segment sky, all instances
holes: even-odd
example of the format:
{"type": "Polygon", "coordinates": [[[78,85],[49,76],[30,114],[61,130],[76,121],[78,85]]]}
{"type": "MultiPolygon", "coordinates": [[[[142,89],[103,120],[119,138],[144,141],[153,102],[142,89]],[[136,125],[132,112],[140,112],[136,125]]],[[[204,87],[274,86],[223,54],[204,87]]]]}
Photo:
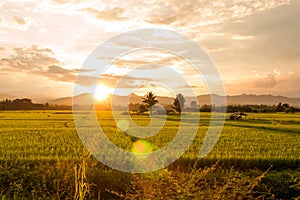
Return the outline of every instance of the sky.
{"type": "MultiPolygon", "coordinates": [[[[99,1],[65,0],[48,0],[42,1],[20,0],[0,1],[0,93],[10,94],[20,97],[25,96],[55,98],[74,95],[74,84],[81,86],[83,92],[90,91],[91,85],[95,83],[95,78],[108,87],[115,89],[116,94],[125,95],[132,91],[141,94],[151,90],[160,95],[171,95],[180,92],[188,96],[190,87],[197,94],[205,94],[210,92],[205,81],[187,60],[164,50],[150,50],[144,49],[126,54],[114,59],[102,74],[82,69],[84,62],[97,47],[114,36],[133,30],[145,28],[158,28],[170,30],[179,33],[196,42],[209,56],[217,69],[222,80],[227,95],[250,94],[262,94],[281,95],[291,97],[300,97],[300,12],[300,0],[251,0],[243,1],[235,0],[231,1],[219,0],[191,0],[187,1],[173,0],[151,0],[145,1],[131,0],[125,1],[103,0],[99,1]],[[77,78],[78,73],[92,72],[84,76],[77,78]]],[[[148,37],[142,36],[136,39],[140,43],[147,41],[148,37]]],[[[165,42],[172,46],[177,42],[168,38],[165,42]]],[[[129,44],[119,44],[121,48],[129,44]]],[[[99,59],[108,59],[103,57],[99,54],[99,59]]]]}

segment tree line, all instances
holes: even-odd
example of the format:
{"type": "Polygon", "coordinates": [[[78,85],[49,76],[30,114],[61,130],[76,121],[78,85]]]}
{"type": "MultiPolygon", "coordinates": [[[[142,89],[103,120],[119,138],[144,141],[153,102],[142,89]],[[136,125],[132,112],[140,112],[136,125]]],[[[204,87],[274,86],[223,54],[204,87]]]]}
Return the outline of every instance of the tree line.
{"type": "Polygon", "coordinates": [[[154,92],[148,92],[143,98],[141,103],[131,103],[128,105],[129,111],[139,113],[143,113],[148,112],[151,114],[162,114],[166,112],[168,114],[173,113],[177,112],[175,113],[181,114],[182,111],[184,111],[184,104],[186,100],[182,94],[177,94],[176,97],[173,102],[173,105],[164,106],[164,108],[155,106],[155,105],[160,102],[157,100],[157,96],[152,93],[154,92]]]}
{"type": "Polygon", "coordinates": [[[0,101],[0,110],[71,110],[72,108],[72,106],[59,105],[49,105],[48,103],[42,104],[37,103],[33,103],[31,99],[25,98],[21,98],[23,99],[18,99],[10,100],[8,99],[0,101]]]}
{"type": "MultiPolygon", "coordinates": [[[[177,114],[181,114],[181,112],[224,112],[225,110],[229,113],[240,111],[240,112],[257,113],[273,113],[280,112],[291,113],[300,112],[300,108],[294,107],[286,103],[279,102],[278,105],[244,105],[240,104],[223,106],[203,104],[204,105],[199,106],[196,101],[192,101],[189,106],[185,105],[186,99],[182,94],[177,94],[173,101],[173,105],[156,106],[159,102],[156,95],[152,92],[148,92],[142,99],[141,103],[130,103],[128,106],[129,111],[139,113],[143,113],[148,112],[152,114],[154,113],[161,114],[166,112],[168,114],[172,113],[177,114]]],[[[33,103],[31,99],[25,98],[18,99],[10,100],[8,99],[0,101],[0,110],[72,110],[72,106],[62,105],[51,105],[47,103],[43,104],[33,103]]],[[[109,105],[95,105],[96,110],[111,110],[113,106],[109,105]]],[[[90,109],[91,106],[83,105],[76,105],[76,109],[80,109],[84,110],[86,109],[90,109]]],[[[126,106],[114,106],[114,110],[125,110],[126,106]]]]}
{"type": "MultiPolygon", "coordinates": [[[[185,107],[186,100],[182,94],[177,94],[173,101],[173,105],[164,106],[164,110],[166,110],[168,115],[170,112],[181,114],[182,111],[189,112],[226,112],[230,113],[240,111],[240,112],[265,113],[273,113],[280,112],[291,113],[300,112],[300,108],[294,107],[286,103],[282,104],[280,101],[278,105],[263,105],[265,104],[257,105],[241,105],[243,104],[229,105],[225,106],[223,105],[217,106],[219,105],[209,105],[205,104],[201,106],[195,101],[191,101],[189,107],[185,107]]],[[[136,104],[131,103],[128,105],[129,111],[134,112],[140,113],[144,113],[149,111],[151,114],[155,111],[160,115],[161,109],[154,106],[159,102],[156,97],[152,92],[148,92],[143,98],[141,103],[134,103],[136,104]]]]}

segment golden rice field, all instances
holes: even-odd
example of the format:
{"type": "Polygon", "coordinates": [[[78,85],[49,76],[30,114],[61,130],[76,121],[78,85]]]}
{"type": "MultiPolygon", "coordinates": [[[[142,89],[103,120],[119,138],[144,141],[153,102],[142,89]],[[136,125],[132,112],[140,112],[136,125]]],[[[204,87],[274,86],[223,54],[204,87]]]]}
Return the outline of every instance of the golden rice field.
{"type": "MultiPolygon", "coordinates": [[[[103,165],[87,152],[77,134],[71,111],[1,111],[0,116],[0,198],[5,199],[99,199],[205,199],[250,198],[275,198],[290,199],[300,197],[300,114],[286,114],[282,113],[272,114],[249,114],[246,120],[226,120],[221,136],[212,151],[204,158],[198,159],[198,155],[209,125],[211,115],[207,113],[201,113],[197,135],[193,143],[183,156],[168,167],[154,172],[145,174],[123,173],[103,165]],[[86,186],[80,188],[80,183],[86,186]]],[[[120,148],[130,151],[136,139],[127,135],[117,127],[116,122],[110,112],[97,112],[100,125],[109,139],[120,148]]],[[[154,151],[164,147],[173,139],[181,123],[189,123],[188,120],[197,117],[198,113],[184,113],[187,121],[181,122],[179,116],[175,115],[168,116],[162,130],[156,135],[146,139],[154,151]]],[[[132,115],[134,122],[139,125],[144,126],[149,123],[149,115],[132,115]]]]}

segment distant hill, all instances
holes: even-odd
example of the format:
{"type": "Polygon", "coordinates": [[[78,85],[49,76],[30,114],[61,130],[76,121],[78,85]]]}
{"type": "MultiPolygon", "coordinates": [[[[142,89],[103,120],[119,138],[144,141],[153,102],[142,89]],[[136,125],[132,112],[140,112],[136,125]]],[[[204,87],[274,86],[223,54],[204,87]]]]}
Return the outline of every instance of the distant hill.
{"type": "Polygon", "coordinates": [[[51,98],[43,96],[39,94],[25,92],[21,93],[15,92],[13,92],[9,94],[4,93],[0,93],[0,101],[7,99],[13,100],[14,99],[18,99],[27,98],[32,100],[32,102],[37,103],[45,103],[51,100],[51,98]]]}
{"type": "MultiPolygon", "coordinates": [[[[282,96],[264,95],[242,94],[243,95],[227,96],[227,104],[245,104],[258,105],[262,104],[269,105],[276,105],[280,102],[289,104],[292,106],[296,106],[300,107],[300,98],[290,98],[282,96]]],[[[128,105],[129,102],[134,103],[141,103],[143,97],[135,94],[131,94],[130,96],[125,96],[113,95],[103,102],[109,103],[112,98],[114,105],[128,105]]],[[[85,93],[74,97],[78,104],[85,105],[89,102],[93,102],[93,97],[90,93],[85,93]]],[[[72,105],[72,97],[65,97],[49,101],[48,103],[52,105],[72,105]]],[[[198,95],[197,98],[200,105],[207,104],[211,104],[211,95],[198,95]]],[[[163,105],[168,105],[173,103],[173,97],[164,97],[158,96],[159,103],[163,105]]],[[[197,99],[194,97],[186,97],[186,105],[189,106],[192,100],[193,101],[197,99]]],[[[215,96],[217,106],[222,98],[222,97],[217,95],[213,95],[215,96]]]]}
{"type": "Polygon", "coordinates": [[[4,99],[20,99],[27,98],[32,100],[32,102],[37,103],[41,103],[43,104],[51,100],[53,100],[53,97],[47,95],[47,93],[39,93],[32,91],[15,90],[13,91],[9,91],[9,93],[4,92],[6,94],[0,93],[0,101],[4,99]]]}
{"type": "MultiPolygon", "coordinates": [[[[93,100],[93,96],[89,93],[84,93],[76,96],[74,96],[75,102],[76,102],[81,105],[85,105],[88,103],[86,102],[91,102],[93,100]]],[[[64,105],[71,106],[73,101],[72,97],[62,97],[64,98],[59,98],[54,100],[50,100],[48,103],[51,105],[64,105]]]]}
{"type": "MultiPolygon", "coordinates": [[[[290,98],[282,96],[264,95],[243,94],[242,95],[228,96],[226,97],[227,105],[232,104],[241,104],[258,105],[262,104],[267,105],[278,105],[279,102],[286,103],[287,103],[293,106],[297,106],[300,107],[300,98],[290,98]]],[[[201,105],[206,104],[211,104],[211,102],[210,95],[201,95],[197,97],[197,98],[201,105]]],[[[186,103],[188,106],[192,100],[195,100],[195,98],[186,97],[187,100],[186,103]]],[[[221,97],[222,96],[214,95],[217,103],[216,104],[218,105],[220,101],[221,97]]]]}
{"type": "Polygon", "coordinates": [[[244,94],[242,95],[232,96],[228,96],[227,99],[228,103],[231,104],[261,104],[272,105],[276,105],[280,102],[285,103],[287,103],[294,106],[300,106],[300,98],[290,98],[282,96],[263,95],[250,95],[244,94]]]}
{"type": "MultiPolygon", "coordinates": [[[[300,98],[290,98],[282,96],[265,95],[245,94],[240,95],[226,96],[227,104],[243,104],[258,105],[262,104],[269,105],[276,105],[280,102],[289,104],[292,106],[300,107],[300,98]]],[[[141,103],[143,97],[135,94],[132,94],[128,96],[111,95],[107,100],[98,103],[109,103],[113,98],[113,104],[116,105],[123,105],[121,106],[127,105],[131,102],[132,103],[141,103]]],[[[45,103],[47,102],[51,105],[65,105],[69,106],[72,105],[72,97],[65,97],[52,100],[48,98],[34,98],[36,97],[31,98],[27,94],[26,98],[30,98],[34,103],[45,103]]],[[[195,101],[197,99],[200,105],[211,104],[211,96],[207,94],[208,95],[200,95],[196,97],[186,97],[186,106],[190,105],[191,101],[195,101]]],[[[93,101],[93,96],[89,93],[85,93],[75,96],[74,98],[77,103],[81,105],[85,105],[88,103],[93,101]]],[[[159,103],[163,105],[169,105],[173,103],[173,97],[168,97],[158,96],[159,103]]],[[[3,93],[0,93],[0,101],[7,99],[25,98],[21,97],[3,93]]],[[[220,104],[222,97],[217,95],[213,95],[216,100],[215,104],[218,105],[220,104]]]]}
{"type": "MultiPolygon", "coordinates": [[[[109,103],[111,100],[112,99],[114,105],[127,105],[130,103],[141,103],[143,97],[135,94],[132,94],[128,96],[111,95],[108,99],[107,99],[98,103],[109,103]]],[[[74,102],[81,105],[85,105],[88,103],[93,101],[93,96],[89,93],[85,93],[73,97],[75,98],[74,102]]],[[[47,102],[51,105],[72,105],[72,97],[62,97],[64,98],[60,98],[47,102]]],[[[169,97],[160,97],[160,96],[156,98],[158,99],[160,104],[165,105],[167,105],[172,104],[173,100],[173,98],[169,97]]]]}

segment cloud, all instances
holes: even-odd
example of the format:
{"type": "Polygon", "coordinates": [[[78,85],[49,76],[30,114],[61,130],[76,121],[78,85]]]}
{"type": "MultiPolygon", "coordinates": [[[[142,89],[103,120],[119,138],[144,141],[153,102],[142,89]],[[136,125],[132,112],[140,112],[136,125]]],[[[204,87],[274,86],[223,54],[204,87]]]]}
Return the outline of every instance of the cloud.
{"type": "MultiPolygon", "coordinates": [[[[233,20],[225,22],[222,26],[219,27],[219,31],[227,33],[226,37],[213,38],[218,41],[220,40],[220,44],[219,48],[226,47],[230,48],[229,54],[235,54],[237,59],[240,58],[244,60],[249,60],[249,63],[258,62],[264,62],[264,68],[269,60],[280,62],[285,62],[287,65],[293,58],[293,61],[299,61],[300,47],[300,38],[298,37],[300,34],[300,29],[295,27],[300,27],[300,19],[299,17],[300,1],[292,1],[290,5],[286,6],[283,6],[279,9],[270,10],[242,18],[242,21],[237,23],[233,20]],[[232,34],[232,39],[238,39],[237,43],[231,41],[225,38],[232,34]],[[247,57],[252,57],[252,59],[244,59],[247,57]],[[223,45],[221,42],[223,39],[223,45]]],[[[219,55],[226,59],[226,54],[222,53],[219,55]]],[[[209,43],[213,43],[213,39],[212,41],[209,43]]]]}
{"type": "Polygon", "coordinates": [[[59,60],[54,57],[54,53],[51,49],[33,45],[34,46],[23,48],[17,47],[13,48],[13,54],[7,57],[0,59],[0,71],[10,73],[16,73],[21,72],[29,74],[37,75],[46,77],[51,80],[67,82],[73,82],[78,71],[79,70],[73,69],[63,69],[63,63],[59,60]]]}
{"type": "Polygon", "coordinates": [[[276,84],[277,83],[275,78],[274,75],[270,74],[267,74],[267,75],[254,79],[251,85],[252,85],[252,87],[258,88],[262,88],[267,89],[274,88],[276,84]]]}
{"type": "Polygon", "coordinates": [[[233,35],[231,38],[234,40],[248,40],[253,39],[253,36],[247,36],[237,35],[233,35]]]}
{"type": "Polygon", "coordinates": [[[224,84],[227,91],[231,91],[227,94],[233,95],[234,94],[248,93],[249,94],[265,94],[282,95],[292,97],[299,97],[300,89],[298,86],[300,82],[300,71],[294,72],[284,70],[279,74],[274,73],[274,72],[266,74],[257,74],[253,77],[250,76],[246,79],[242,80],[237,80],[233,82],[224,84]]]}
{"type": "Polygon", "coordinates": [[[26,21],[21,17],[15,17],[13,18],[14,22],[15,22],[20,25],[25,25],[26,23],[26,21]]]}
{"type": "Polygon", "coordinates": [[[183,60],[182,59],[175,55],[162,51],[154,50],[156,51],[147,50],[145,51],[135,52],[131,54],[124,56],[123,57],[116,60],[111,64],[114,66],[119,68],[134,69],[145,70],[158,69],[167,66],[171,67],[175,65],[179,62],[183,60]]]}
{"type": "Polygon", "coordinates": [[[186,85],[176,87],[179,88],[199,88],[203,86],[191,85],[186,84],[186,85]]]}
{"type": "Polygon", "coordinates": [[[0,47],[0,53],[4,53],[6,50],[6,48],[4,47],[0,47]]]}
{"type": "Polygon", "coordinates": [[[300,37],[299,39],[300,31],[300,19],[299,17],[300,1],[291,1],[289,5],[284,6],[259,12],[236,19],[230,19],[225,21],[221,24],[209,26],[214,32],[219,33],[212,36],[205,36],[200,42],[209,53],[225,81],[247,80],[249,76],[249,71],[255,70],[259,71],[263,74],[267,74],[271,72],[276,68],[280,71],[283,69],[288,71],[297,68],[297,63],[300,63],[300,37]]]}
{"type": "Polygon", "coordinates": [[[276,69],[274,69],[273,72],[274,74],[279,75],[281,74],[280,70],[276,69]]]}
{"type": "Polygon", "coordinates": [[[48,65],[48,69],[45,72],[45,76],[49,78],[50,79],[59,81],[68,82],[74,82],[76,77],[76,70],[69,69],[65,69],[61,67],[53,65],[49,66],[48,65]]]}
{"type": "Polygon", "coordinates": [[[145,21],[149,23],[158,24],[181,26],[204,26],[212,24],[217,24],[231,18],[241,18],[252,14],[257,12],[262,11],[268,10],[282,5],[288,4],[289,0],[278,1],[276,0],[271,0],[267,2],[263,2],[255,0],[245,1],[241,1],[237,3],[231,1],[215,0],[217,1],[201,0],[192,0],[184,3],[178,0],[169,0],[167,1],[159,1],[155,4],[153,6],[149,6],[147,10],[147,16],[145,21]]]}
{"type": "Polygon", "coordinates": [[[89,7],[91,8],[86,8],[82,10],[89,13],[90,13],[96,16],[96,18],[101,19],[107,21],[123,21],[127,19],[127,18],[122,16],[123,12],[124,14],[124,9],[119,7],[112,8],[108,8],[103,10],[99,10],[89,7]]]}
{"type": "Polygon", "coordinates": [[[145,77],[140,77],[128,75],[121,76],[117,76],[110,74],[103,74],[101,77],[101,82],[110,87],[115,88],[135,88],[138,86],[144,85],[149,83],[149,82],[153,81],[153,78],[145,77]]]}
{"type": "MultiPolygon", "coordinates": [[[[299,12],[300,6],[300,1],[278,0],[261,1],[255,0],[244,1],[204,0],[192,0],[183,2],[178,0],[141,1],[137,0],[119,1],[112,0],[94,1],[87,2],[83,0],[53,0],[44,2],[24,1],[6,1],[1,4],[0,11],[0,42],[6,48],[0,48],[0,72],[1,78],[7,74],[22,79],[21,75],[39,78],[44,81],[61,82],[72,82],[79,71],[72,66],[79,66],[92,49],[115,34],[139,27],[159,27],[166,28],[182,33],[198,42],[207,50],[219,69],[226,83],[233,82],[232,91],[242,92],[246,90],[275,93],[290,94],[289,90],[296,90],[298,78],[295,74],[300,74],[295,70],[300,62],[299,12]],[[51,47],[51,50],[40,46],[23,48],[32,44],[40,44],[51,47]],[[257,77],[252,77],[251,70],[257,70],[261,75],[257,77]],[[10,48],[13,46],[22,46],[17,48],[10,48]],[[60,55],[55,55],[52,49],[60,55]],[[289,89],[282,89],[283,85],[289,89]],[[275,68],[281,73],[276,73],[275,68]]],[[[137,74],[130,74],[131,78],[124,78],[124,86],[132,87],[139,84],[143,85],[151,75],[161,75],[164,82],[177,80],[161,69],[165,66],[175,65],[180,75],[191,77],[200,72],[187,67],[186,63],[166,58],[156,60],[149,57],[135,57],[131,60],[122,58],[113,63],[121,67],[115,69],[115,73],[111,72],[115,77],[106,78],[108,83],[115,84],[121,77],[116,77],[123,73],[121,68],[136,69],[141,71],[137,74]],[[146,71],[150,71],[147,77],[142,76],[146,71]],[[150,64],[144,61],[149,59],[150,64]]],[[[165,48],[173,47],[179,49],[182,44],[174,38],[165,37],[162,42],[165,48]]],[[[86,76],[80,77],[77,81],[84,85],[89,85],[99,78],[95,75],[86,72],[86,76]]],[[[128,44],[137,48],[140,44],[147,44],[149,40],[144,33],[128,44]]],[[[124,48],[127,44],[118,44],[115,48],[124,48]]]]}
{"type": "Polygon", "coordinates": [[[98,78],[94,76],[78,75],[76,78],[76,84],[79,84],[83,86],[92,86],[96,84],[94,83],[97,83],[98,78]]]}
{"type": "Polygon", "coordinates": [[[76,75],[76,70],[72,70],[66,69],[63,68],[58,66],[52,65],[53,66],[48,66],[47,69],[43,70],[36,70],[26,73],[30,73],[32,74],[46,77],[50,80],[58,81],[63,82],[68,82],[72,83],[75,81],[76,75]]]}
{"type": "MultiPolygon", "coordinates": [[[[251,15],[254,13],[272,9],[280,6],[288,4],[291,0],[270,0],[266,2],[256,1],[258,0],[240,1],[232,1],[216,0],[212,1],[208,0],[192,0],[184,2],[177,0],[164,0],[148,1],[130,0],[126,1],[102,0],[101,2],[93,1],[88,4],[82,0],[75,0],[71,1],[61,0],[51,0],[56,6],[61,7],[67,5],[69,10],[77,11],[79,10],[93,14],[96,18],[108,21],[130,21],[135,22],[135,27],[139,27],[141,24],[147,23],[157,25],[171,25],[176,28],[190,32],[193,32],[196,27],[214,24],[219,24],[231,18],[240,18],[251,15]],[[108,4],[111,7],[107,7],[108,4]],[[188,26],[191,29],[187,29],[188,26]]],[[[64,12],[63,8],[60,12],[64,12]]]]}
{"type": "Polygon", "coordinates": [[[51,1],[57,4],[62,4],[73,3],[74,4],[82,2],[82,0],[70,0],[72,1],[68,0],[53,0],[51,1]]]}
{"type": "Polygon", "coordinates": [[[60,65],[61,63],[60,61],[53,57],[53,52],[51,49],[39,47],[37,46],[32,46],[28,48],[23,48],[17,47],[13,48],[13,54],[8,57],[0,59],[0,66],[5,67],[8,69],[27,70],[42,69],[50,65],[60,65]]]}
{"type": "Polygon", "coordinates": [[[81,75],[77,76],[76,83],[81,85],[84,86],[93,86],[97,84],[97,83],[101,83],[109,87],[114,88],[135,88],[140,85],[148,83],[148,82],[154,80],[150,78],[136,77],[128,75],[118,76],[120,75],[106,74],[102,74],[101,76],[83,75],[81,75]]]}
{"type": "Polygon", "coordinates": [[[295,71],[291,71],[283,70],[279,74],[274,73],[277,81],[277,83],[274,89],[277,91],[278,95],[282,95],[283,94],[292,97],[299,97],[300,91],[299,82],[300,84],[300,74],[299,70],[295,71]]]}

